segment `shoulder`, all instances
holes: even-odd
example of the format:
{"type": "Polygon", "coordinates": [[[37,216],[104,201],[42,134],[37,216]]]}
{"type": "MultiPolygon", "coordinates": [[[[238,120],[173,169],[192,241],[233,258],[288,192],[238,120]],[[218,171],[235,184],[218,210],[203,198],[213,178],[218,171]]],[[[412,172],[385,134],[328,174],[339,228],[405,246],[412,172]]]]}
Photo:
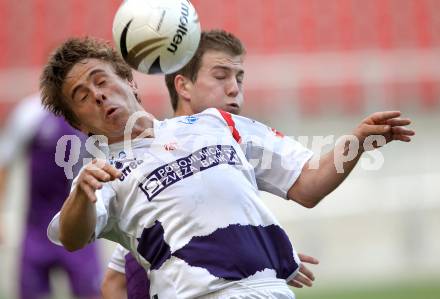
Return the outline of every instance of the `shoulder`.
{"type": "Polygon", "coordinates": [[[11,121],[18,123],[30,123],[34,124],[37,120],[42,118],[46,113],[46,112],[41,105],[39,95],[34,95],[29,97],[25,98],[19,102],[13,111],[11,117],[11,121]]]}
{"type": "Polygon", "coordinates": [[[193,115],[195,116],[214,123],[218,123],[222,125],[222,126],[226,126],[230,128],[234,128],[238,124],[241,126],[252,125],[256,123],[254,120],[238,115],[219,109],[215,108],[209,108],[198,114],[193,115]]]}
{"type": "Polygon", "coordinates": [[[226,126],[227,124],[222,116],[221,112],[215,108],[209,108],[199,113],[191,115],[174,117],[170,119],[166,119],[162,121],[157,121],[156,129],[160,130],[161,129],[170,128],[189,127],[193,126],[198,127],[202,125],[215,126],[226,126]]]}
{"type": "Polygon", "coordinates": [[[116,258],[125,259],[125,256],[130,253],[127,249],[122,246],[123,245],[118,244],[115,249],[112,255],[112,256],[116,258]]]}

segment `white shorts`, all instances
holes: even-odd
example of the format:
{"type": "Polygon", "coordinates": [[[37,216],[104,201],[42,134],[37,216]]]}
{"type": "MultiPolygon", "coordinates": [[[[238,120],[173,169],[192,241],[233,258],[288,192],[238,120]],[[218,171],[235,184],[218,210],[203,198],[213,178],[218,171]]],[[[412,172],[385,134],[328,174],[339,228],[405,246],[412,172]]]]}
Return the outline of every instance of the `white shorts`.
{"type": "Polygon", "coordinates": [[[295,295],[289,288],[284,280],[280,279],[262,279],[258,280],[246,281],[238,282],[231,286],[221,290],[199,297],[199,299],[295,299],[295,295]]]}

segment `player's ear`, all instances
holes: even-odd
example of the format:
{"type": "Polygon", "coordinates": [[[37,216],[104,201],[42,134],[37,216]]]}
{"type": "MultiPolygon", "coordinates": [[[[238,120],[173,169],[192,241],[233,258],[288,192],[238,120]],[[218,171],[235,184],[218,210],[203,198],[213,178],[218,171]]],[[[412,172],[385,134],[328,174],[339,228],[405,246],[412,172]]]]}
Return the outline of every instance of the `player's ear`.
{"type": "Polygon", "coordinates": [[[140,96],[139,98],[138,92],[138,88],[137,83],[133,80],[128,80],[128,84],[132,89],[135,96],[138,102],[141,103],[140,96]]]}
{"type": "Polygon", "coordinates": [[[193,85],[191,81],[191,80],[180,74],[179,74],[175,76],[174,80],[174,84],[176,91],[180,98],[185,99],[183,100],[189,101],[191,98],[191,92],[193,85]]]}

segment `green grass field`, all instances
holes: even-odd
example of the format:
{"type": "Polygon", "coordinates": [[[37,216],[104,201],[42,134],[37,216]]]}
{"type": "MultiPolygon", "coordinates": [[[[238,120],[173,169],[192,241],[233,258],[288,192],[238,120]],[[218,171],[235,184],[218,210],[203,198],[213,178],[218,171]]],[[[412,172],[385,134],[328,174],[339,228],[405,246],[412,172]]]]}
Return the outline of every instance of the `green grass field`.
{"type": "Polygon", "coordinates": [[[383,285],[376,287],[361,287],[357,288],[349,287],[345,289],[328,289],[328,290],[321,288],[298,289],[294,290],[297,299],[440,299],[440,283],[431,282],[429,283],[402,283],[385,286],[383,285]]]}
{"type": "MultiPolygon", "coordinates": [[[[347,287],[346,289],[338,288],[327,289],[323,288],[315,288],[294,289],[297,299],[440,299],[440,283],[430,282],[432,283],[402,283],[376,287],[357,287],[359,288],[347,287]]],[[[0,292],[0,299],[11,299],[1,295],[0,292]]],[[[69,298],[52,298],[55,299],[71,299],[69,298]]]]}

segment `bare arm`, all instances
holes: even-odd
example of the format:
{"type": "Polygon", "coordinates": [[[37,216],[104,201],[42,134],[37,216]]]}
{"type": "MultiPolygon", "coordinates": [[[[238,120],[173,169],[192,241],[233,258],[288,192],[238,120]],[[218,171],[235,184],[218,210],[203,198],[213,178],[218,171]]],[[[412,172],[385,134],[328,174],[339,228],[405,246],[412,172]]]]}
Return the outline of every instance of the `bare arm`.
{"type": "Polygon", "coordinates": [[[351,159],[343,159],[350,151],[350,142],[354,142],[350,137],[336,145],[332,151],[322,156],[319,161],[319,167],[316,169],[310,169],[310,162],[305,165],[300,176],[288,192],[288,197],[296,201],[305,207],[312,208],[322,199],[340,185],[353,169],[359,160],[363,152],[381,146],[377,144],[370,148],[364,147],[364,140],[370,136],[377,135],[383,136],[385,144],[395,140],[406,142],[410,141],[415,132],[403,127],[410,124],[412,120],[399,118],[401,112],[397,111],[388,111],[375,113],[363,120],[359,126],[355,129],[351,138],[355,138],[358,142],[359,146],[351,159]]]}
{"type": "Polygon", "coordinates": [[[93,234],[96,223],[96,219],[95,202],[88,198],[84,192],[80,187],[76,187],[74,191],[69,196],[63,205],[60,215],[60,233],[59,240],[68,251],[74,251],[83,248],[90,240],[93,234]]]}
{"type": "Polygon", "coordinates": [[[76,186],[65,202],[61,210],[60,217],[60,234],[59,238],[64,247],[71,252],[77,250],[87,245],[93,235],[96,224],[96,212],[95,207],[96,199],[95,191],[102,188],[104,182],[112,181],[122,174],[112,166],[102,161],[95,160],[83,169],[79,175],[76,186]]]}
{"type": "Polygon", "coordinates": [[[315,169],[310,167],[310,162],[306,163],[300,175],[295,183],[288,192],[288,197],[296,201],[307,208],[313,208],[317,204],[328,194],[338,187],[346,178],[355,166],[360,158],[361,154],[356,155],[352,160],[343,163],[343,172],[338,172],[334,158],[335,156],[339,156],[346,150],[346,144],[342,143],[336,145],[334,149],[328,153],[319,158],[319,168],[315,169]]]}
{"type": "Polygon", "coordinates": [[[126,299],[127,295],[126,278],[124,274],[110,268],[107,268],[104,277],[101,288],[101,291],[103,299],[126,299]]]}

